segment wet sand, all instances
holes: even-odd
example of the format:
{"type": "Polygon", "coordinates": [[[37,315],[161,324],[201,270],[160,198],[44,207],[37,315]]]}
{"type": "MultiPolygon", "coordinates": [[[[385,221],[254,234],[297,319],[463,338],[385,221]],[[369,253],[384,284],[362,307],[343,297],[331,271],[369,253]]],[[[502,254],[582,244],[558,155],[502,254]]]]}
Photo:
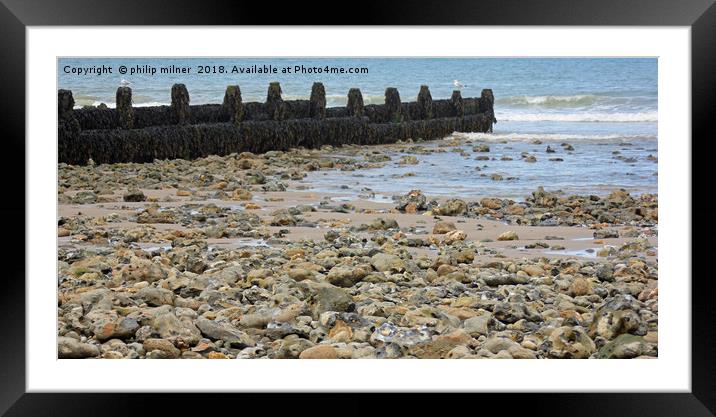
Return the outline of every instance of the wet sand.
{"type": "MultiPolygon", "coordinates": [[[[330,209],[317,208],[317,212],[307,212],[303,216],[306,221],[316,223],[316,227],[290,227],[284,237],[286,241],[298,241],[302,239],[320,240],[328,229],[337,225],[346,226],[356,226],[369,223],[378,218],[388,218],[396,220],[401,227],[414,230],[404,234],[408,237],[426,238],[439,220],[451,220],[451,216],[401,213],[394,208],[395,204],[370,201],[347,194],[294,191],[290,192],[255,192],[252,200],[259,208],[249,210],[268,224],[274,211],[299,205],[311,205],[315,207],[322,201],[328,201],[334,204],[348,203],[354,206],[357,211],[349,213],[337,213],[330,209]]],[[[593,239],[594,230],[587,227],[557,226],[547,228],[539,226],[516,226],[493,220],[465,218],[452,219],[458,228],[466,232],[468,240],[482,242],[486,248],[498,250],[502,255],[509,257],[521,257],[544,256],[549,258],[575,256],[596,257],[596,251],[604,246],[620,246],[628,242],[628,238],[593,239]],[[564,239],[551,242],[565,248],[560,250],[540,249],[524,249],[525,244],[537,242],[549,242],[545,236],[556,236],[564,239]],[[495,241],[499,235],[510,230],[515,231],[520,239],[512,241],[495,241]],[[595,251],[581,253],[590,249],[595,251]]],[[[87,219],[105,216],[115,213],[129,217],[145,207],[148,203],[131,203],[121,202],[121,195],[113,195],[117,202],[85,205],[59,204],[59,217],[74,216],[87,219]]],[[[185,204],[214,205],[243,211],[245,204],[232,201],[212,200],[196,200],[189,197],[174,197],[174,202],[162,203],[161,207],[179,207],[185,204]]],[[[145,190],[144,194],[150,199],[160,200],[176,193],[169,190],[145,190]]],[[[242,239],[209,239],[212,244],[240,247],[242,239]]],[[[184,230],[188,228],[175,224],[152,224],[159,231],[184,230]]],[[[129,228],[137,224],[129,221],[112,224],[118,228],[129,228]]],[[[273,235],[283,227],[266,225],[266,229],[273,235]]],[[[438,255],[435,250],[415,251],[432,257],[438,255]]],[[[59,239],[60,245],[71,244],[73,239],[69,237],[59,239]]],[[[647,238],[654,247],[658,244],[656,236],[647,238]]],[[[168,242],[146,242],[151,246],[160,246],[168,242]]],[[[628,226],[616,226],[615,230],[628,229],[628,226]]],[[[484,254],[477,257],[491,258],[494,256],[484,254]]],[[[448,200],[443,197],[435,200],[442,201],[448,200]]],[[[655,259],[656,252],[648,256],[655,259]]]]}

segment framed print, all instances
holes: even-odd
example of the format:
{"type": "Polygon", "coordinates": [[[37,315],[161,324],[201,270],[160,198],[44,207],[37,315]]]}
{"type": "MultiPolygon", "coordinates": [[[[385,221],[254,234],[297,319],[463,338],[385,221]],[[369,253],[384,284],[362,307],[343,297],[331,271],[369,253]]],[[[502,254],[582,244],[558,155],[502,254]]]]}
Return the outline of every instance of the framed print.
{"type": "MultiPolygon", "coordinates": [[[[248,16],[267,16],[260,6],[174,4],[170,11],[158,4],[45,4],[3,3],[3,122],[8,156],[7,224],[25,228],[7,236],[23,236],[25,263],[9,256],[3,310],[6,321],[2,360],[2,408],[9,415],[124,415],[134,413],[132,403],[162,393],[151,412],[185,397],[192,400],[181,413],[205,412],[206,399],[229,406],[240,395],[275,392],[332,393],[459,392],[505,400],[504,391],[517,398],[512,412],[578,415],[711,415],[716,406],[710,374],[713,326],[707,270],[699,273],[701,245],[691,242],[694,220],[702,237],[710,215],[704,190],[691,183],[707,176],[694,156],[706,155],[706,114],[713,106],[713,26],[716,10],[710,2],[597,4],[551,1],[537,5],[507,2],[488,17],[472,4],[393,6],[369,11],[370,21],[335,20],[360,26],[284,26],[285,21],[248,21],[248,16]]],[[[290,4],[280,15],[307,16],[306,25],[318,24],[306,8],[290,4]]]]}

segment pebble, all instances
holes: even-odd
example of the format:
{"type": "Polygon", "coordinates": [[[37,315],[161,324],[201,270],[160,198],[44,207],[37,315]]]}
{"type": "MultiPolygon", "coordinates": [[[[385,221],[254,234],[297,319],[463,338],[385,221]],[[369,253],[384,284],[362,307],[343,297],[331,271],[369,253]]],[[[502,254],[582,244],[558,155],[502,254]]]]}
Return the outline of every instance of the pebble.
{"type": "Polygon", "coordinates": [[[336,349],[330,345],[317,345],[302,351],[299,356],[300,359],[335,359],[338,357],[336,349]]]}
{"type": "Polygon", "coordinates": [[[435,234],[445,234],[449,232],[456,231],[457,229],[454,223],[449,221],[441,221],[443,220],[436,222],[433,228],[432,233],[435,234]]]}
{"type": "Polygon", "coordinates": [[[159,352],[153,355],[157,358],[161,358],[174,359],[180,357],[180,350],[175,347],[169,340],[152,338],[144,341],[143,345],[143,349],[148,352],[159,352]]]}
{"type": "Polygon", "coordinates": [[[497,237],[498,242],[499,241],[506,241],[519,240],[519,238],[516,232],[512,231],[507,231],[502,233],[497,237]]]}
{"type": "Polygon", "coordinates": [[[129,189],[124,195],[123,193],[123,201],[128,202],[141,202],[146,200],[146,197],[142,191],[138,189],[134,188],[133,189],[129,189]]]}
{"type": "Polygon", "coordinates": [[[469,334],[474,337],[482,335],[487,335],[489,331],[488,327],[491,320],[491,314],[486,314],[467,319],[464,323],[464,330],[469,334]]]}
{"type": "Polygon", "coordinates": [[[79,359],[99,356],[100,352],[98,346],[81,342],[78,340],[73,338],[60,336],[58,339],[58,359],[79,359]]]}

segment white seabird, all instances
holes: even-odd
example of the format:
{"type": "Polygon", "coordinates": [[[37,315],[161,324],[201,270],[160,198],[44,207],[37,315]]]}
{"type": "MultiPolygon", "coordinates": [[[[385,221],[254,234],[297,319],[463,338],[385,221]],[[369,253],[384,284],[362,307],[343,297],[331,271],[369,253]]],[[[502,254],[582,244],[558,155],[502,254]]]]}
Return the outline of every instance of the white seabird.
{"type": "Polygon", "coordinates": [[[459,89],[468,87],[457,80],[454,80],[453,83],[454,86],[459,89]]]}

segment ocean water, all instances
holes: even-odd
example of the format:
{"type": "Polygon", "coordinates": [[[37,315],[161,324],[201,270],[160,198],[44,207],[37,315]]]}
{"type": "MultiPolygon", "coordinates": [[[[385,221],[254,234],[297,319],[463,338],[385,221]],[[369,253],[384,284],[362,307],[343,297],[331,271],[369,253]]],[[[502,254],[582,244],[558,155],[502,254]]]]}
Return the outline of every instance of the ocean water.
{"type": "MultiPolygon", "coordinates": [[[[169,104],[171,84],[186,83],[192,104],[221,103],[226,85],[240,84],[243,101],[264,101],[269,82],[280,81],[285,99],[308,99],[313,81],[324,82],[329,107],[345,105],[348,89],[360,87],[366,104],[383,104],[385,87],[398,87],[403,101],[414,101],[422,84],[427,84],[434,99],[449,98],[454,89],[453,80],[460,80],[463,97],[479,96],[482,88],[491,88],[494,94],[497,123],[491,135],[474,134],[469,139],[490,141],[495,161],[476,161],[454,153],[422,155],[420,166],[401,167],[393,164],[362,177],[353,177],[354,173],[337,173],[324,185],[329,189],[332,182],[351,181],[357,186],[387,192],[399,192],[408,187],[431,189],[436,193],[462,192],[471,195],[501,195],[517,197],[539,185],[573,191],[602,194],[613,188],[624,187],[635,193],[657,192],[657,126],[658,114],[657,59],[651,58],[298,58],[266,59],[262,58],[60,58],[58,62],[58,87],[72,90],[77,106],[105,103],[112,108],[116,89],[124,78],[132,84],[134,106],[169,104]],[[113,74],[75,74],[65,69],[85,69],[91,71],[100,66],[112,67],[113,74]],[[130,68],[156,68],[158,73],[118,74],[120,65],[130,68]],[[159,68],[171,66],[192,68],[189,74],[160,74],[159,68]],[[332,69],[367,68],[367,73],[329,73],[306,69],[332,69]],[[278,73],[246,73],[255,66],[279,69],[278,73]],[[539,161],[533,164],[521,161],[520,152],[531,152],[539,161]],[[417,175],[386,182],[404,170],[412,170],[417,175]],[[498,173],[513,180],[491,181],[490,173],[498,173]],[[572,143],[574,152],[562,152],[561,142],[572,143]],[[559,152],[552,154],[544,153],[548,143],[559,152]],[[501,161],[500,156],[511,156],[513,161],[501,161]],[[548,161],[553,157],[563,157],[563,162],[548,161]],[[289,75],[281,72],[283,67],[293,69],[289,75]],[[543,141],[543,145],[531,144],[536,139],[543,141]],[[197,73],[199,65],[205,73],[197,73]]],[[[320,182],[321,173],[312,173],[312,178],[320,182]]]]}
{"type": "MultiPolygon", "coordinates": [[[[442,141],[431,141],[417,144],[429,149],[440,149],[445,151],[426,154],[414,154],[418,160],[417,165],[404,165],[399,162],[405,152],[385,151],[392,159],[380,168],[356,171],[311,171],[303,182],[312,186],[315,191],[353,194],[354,199],[374,193],[385,196],[403,194],[412,189],[419,189],[429,196],[458,196],[468,198],[495,197],[509,198],[522,201],[540,186],[551,191],[559,190],[567,194],[594,195],[605,195],[617,188],[625,189],[634,195],[645,193],[657,193],[657,145],[655,140],[636,136],[630,138],[613,135],[587,139],[561,134],[502,134],[460,133],[453,136],[464,140],[460,146],[440,146],[442,141]],[[490,153],[474,152],[473,145],[485,142],[490,148],[490,153]],[[521,156],[524,151],[536,157],[536,162],[525,162],[521,156]],[[566,150],[561,144],[570,143],[574,150],[566,150]],[[502,180],[493,180],[492,174],[498,174],[502,180]],[[475,159],[486,155],[490,160],[475,159]],[[547,145],[555,152],[547,153],[547,145]],[[533,143],[537,137],[541,143],[533,143]],[[551,160],[558,157],[561,161],[551,160]]],[[[350,156],[338,149],[337,155],[350,156]]]]}

